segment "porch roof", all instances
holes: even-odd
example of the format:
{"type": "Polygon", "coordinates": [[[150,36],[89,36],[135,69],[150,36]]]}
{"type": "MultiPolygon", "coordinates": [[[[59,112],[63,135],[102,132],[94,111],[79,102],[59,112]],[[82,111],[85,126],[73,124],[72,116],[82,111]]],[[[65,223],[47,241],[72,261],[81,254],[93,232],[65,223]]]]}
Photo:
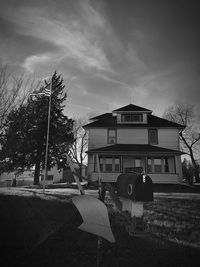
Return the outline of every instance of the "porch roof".
{"type": "Polygon", "coordinates": [[[167,155],[165,154],[171,155],[171,154],[175,155],[179,155],[183,154],[181,151],[164,148],[162,147],[154,146],[147,144],[114,144],[116,145],[112,145],[95,149],[88,150],[87,153],[90,154],[98,153],[115,154],[141,154],[145,155],[154,154],[162,154],[167,155]]]}

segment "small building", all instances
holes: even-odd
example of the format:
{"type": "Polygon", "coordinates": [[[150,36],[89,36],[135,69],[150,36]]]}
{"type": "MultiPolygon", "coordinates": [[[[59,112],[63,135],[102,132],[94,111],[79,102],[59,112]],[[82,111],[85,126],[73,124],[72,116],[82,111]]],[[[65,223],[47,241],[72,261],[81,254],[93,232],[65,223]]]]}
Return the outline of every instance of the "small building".
{"type": "Polygon", "coordinates": [[[92,118],[90,123],[84,126],[88,133],[88,174],[91,180],[97,180],[99,175],[96,162],[99,161],[100,174],[103,182],[116,182],[118,176],[123,173],[135,172],[139,172],[143,171],[152,178],[153,183],[170,183],[174,184],[182,182],[181,154],[179,140],[179,132],[185,127],[181,125],[153,115],[151,110],[131,104],[112,111],[112,113],[106,113],[92,118]]]}
{"type": "Polygon", "coordinates": [[[4,187],[19,186],[24,186],[33,185],[34,179],[34,171],[32,170],[25,170],[24,172],[20,173],[15,172],[11,172],[9,173],[5,172],[0,175],[0,187],[4,187]]]}
{"type": "MultiPolygon", "coordinates": [[[[48,170],[47,180],[45,181],[47,184],[60,183],[73,183],[74,181],[73,175],[70,168],[71,167],[67,167],[59,169],[57,168],[59,167],[55,166],[48,170]]],[[[87,172],[87,168],[86,165],[83,165],[82,168],[82,176],[85,177],[86,177],[87,172]]],[[[77,163],[73,162],[74,168],[77,173],[79,173],[79,168],[77,163]]],[[[40,177],[40,182],[41,184],[44,178],[44,170],[42,170],[40,177]]]]}

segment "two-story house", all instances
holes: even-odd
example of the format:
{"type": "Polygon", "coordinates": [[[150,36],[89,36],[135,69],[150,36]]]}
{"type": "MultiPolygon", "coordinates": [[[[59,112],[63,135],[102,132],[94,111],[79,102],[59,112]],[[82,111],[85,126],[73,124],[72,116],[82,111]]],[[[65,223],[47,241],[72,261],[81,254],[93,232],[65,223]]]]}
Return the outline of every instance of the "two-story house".
{"type": "Polygon", "coordinates": [[[118,176],[123,173],[135,171],[139,172],[143,171],[149,175],[154,183],[180,183],[182,180],[181,155],[179,143],[179,131],[185,126],[152,115],[152,111],[142,107],[131,104],[115,110],[111,113],[106,113],[92,118],[90,123],[84,126],[88,133],[88,173],[92,180],[97,180],[100,172],[102,182],[116,182],[118,176]]]}

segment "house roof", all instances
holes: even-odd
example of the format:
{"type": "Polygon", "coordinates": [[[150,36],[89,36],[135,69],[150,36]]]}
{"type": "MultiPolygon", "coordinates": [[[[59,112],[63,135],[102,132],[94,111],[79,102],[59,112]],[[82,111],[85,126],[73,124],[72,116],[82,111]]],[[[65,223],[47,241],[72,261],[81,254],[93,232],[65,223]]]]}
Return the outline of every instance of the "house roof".
{"type": "Polygon", "coordinates": [[[112,116],[112,114],[110,113],[106,113],[90,118],[90,120],[96,120],[108,118],[112,116]]]}
{"type": "Polygon", "coordinates": [[[116,145],[105,146],[107,147],[102,147],[95,149],[88,150],[87,153],[98,153],[119,154],[124,154],[126,153],[130,154],[130,153],[147,155],[150,154],[171,154],[178,155],[183,154],[183,153],[177,150],[174,150],[151,145],[147,144],[114,144],[116,145]]]}
{"type": "Polygon", "coordinates": [[[130,104],[125,106],[124,106],[118,109],[114,110],[114,112],[120,112],[135,111],[133,112],[137,111],[150,112],[153,112],[150,110],[136,105],[130,104]]]}
{"type": "Polygon", "coordinates": [[[140,123],[135,124],[117,123],[117,117],[112,115],[112,113],[104,113],[104,114],[94,117],[95,121],[88,124],[83,127],[90,128],[105,128],[112,127],[125,128],[129,127],[130,128],[143,128],[160,127],[169,128],[167,127],[173,128],[177,128],[181,129],[185,127],[184,126],[174,122],[149,114],[148,117],[147,122],[145,125],[144,123],[138,124],[140,123]]]}

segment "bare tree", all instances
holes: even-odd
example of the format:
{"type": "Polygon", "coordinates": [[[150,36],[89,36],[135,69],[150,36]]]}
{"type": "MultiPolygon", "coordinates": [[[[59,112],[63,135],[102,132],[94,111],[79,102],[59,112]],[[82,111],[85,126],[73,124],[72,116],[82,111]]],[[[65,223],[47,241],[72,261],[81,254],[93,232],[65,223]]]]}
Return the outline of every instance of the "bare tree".
{"type": "Polygon", "coordinates": [[[3,124],[6,118],[10,111],[18,107],[18,106],[23,104],[27,99],[31,92],[35,90],[39,87],[40,83],[40,81],[36,81],[34,77],[27,77],[23,74],[19,76],[15,76],[10,72],[8,67],[5,65],[0,65],[0,131],[3,127],[3,124]]]}
{"type": "Polygon", "coordinates": [[[88,148],[88,133],[84,128],[83,126],[87,124],[92,117],[96,117],[98,113],[92,112],[90,113],[89,113],[83,117],[77,118],[74,119],[74,128],[73,130],[75,142],[71,145],[69,153],[70,156],[73,161],[76,162],[79,168],[79,175],[82,176],[82,171],[84,164],[85,163],[86,163],[87,156],[86,152],[88,148]]]}
{"type": "Polygon", "coordinates": [[[75,142],[70,146],[70,151],[69,153],[72,160],[76,162],[79,168],[79,175],[82,176],[82,169],[87,156],[86,152],[88,145],[88,135],[87,131],[82,126],[88,122],[88,120],[86,117],[82,117],[80,118],[74,119],[74,125],[73,130],[75,142]]]}
{"type": "Polygon", "coordinates": [[[163,115],[164,118],[169,120],[180,124],[185,126],[186,127],[182,130],[181,130],[179,134],[182,151],[190,156],[192,164],[194,168],[194,171],[195,181],[198,182],[200,181],[199,176],[199,167],[196,160],[199,155],[200,141],[200,135],[198,127],[195,118],[194,110],[192,105],[180,104],[175,104],[166,109],[163,115]]]}

